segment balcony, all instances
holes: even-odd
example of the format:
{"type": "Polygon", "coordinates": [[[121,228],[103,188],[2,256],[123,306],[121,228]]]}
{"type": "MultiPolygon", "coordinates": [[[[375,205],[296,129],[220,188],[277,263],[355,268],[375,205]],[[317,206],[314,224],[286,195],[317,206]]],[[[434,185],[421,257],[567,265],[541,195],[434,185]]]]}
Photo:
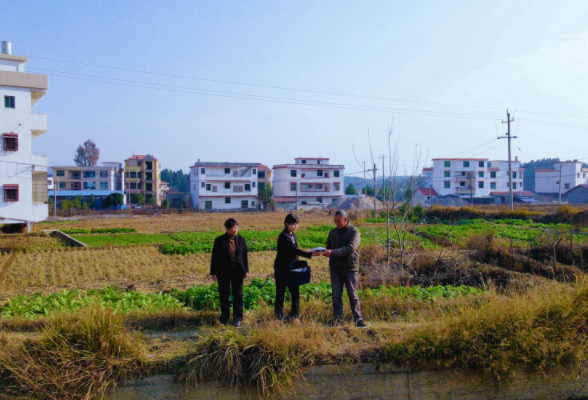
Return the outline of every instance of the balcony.
{"type": "Polygon", "coordinates": [[[32,135],[32,139],[34,139],[47,131],[47,114],[30,114],[28,118],[30,122],[31,131],[32,135]]]}
{"type": "Polygon", "coordinates": [[[469,187],[459,187],[457,188],[456,189],[456,193],[459,194],[468,194],[474,192],[475,192],[475,188],[469,187]]]}

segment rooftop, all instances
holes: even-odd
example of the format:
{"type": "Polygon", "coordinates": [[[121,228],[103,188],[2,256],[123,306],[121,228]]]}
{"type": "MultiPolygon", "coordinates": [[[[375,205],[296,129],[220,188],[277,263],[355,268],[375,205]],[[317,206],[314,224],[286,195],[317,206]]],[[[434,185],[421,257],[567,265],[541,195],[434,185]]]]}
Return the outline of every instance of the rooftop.
{"type": "Polygon", "coordinates": [[[141,160],[156,161],[157,159],[153,156],[149,154],[145,155],[134,155],[126,160],[124,161],[133,160],[141,160]]]}
{"type": "Polygon", "coordinates": [[[431,160],[436,161],[487,161],[490,159],[486,158],[434,158],[431,160]]]}
{"type": "Polygon", "coordinates": [[[201,162],[199,161],[189,168],[202,167],[255,167],[259,168],[260,164],[258,163],[251,163],[229,162],[201,162]]]}

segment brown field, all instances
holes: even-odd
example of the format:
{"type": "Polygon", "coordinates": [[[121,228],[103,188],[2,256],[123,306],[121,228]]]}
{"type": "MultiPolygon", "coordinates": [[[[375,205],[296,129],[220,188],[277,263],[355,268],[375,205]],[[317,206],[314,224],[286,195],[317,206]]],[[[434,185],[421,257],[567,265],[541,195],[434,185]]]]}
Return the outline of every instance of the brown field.
{"type": "MultiPolygon", "coordinates": [[[[132,285],[139,290],[154,292],[174,288],[184,289],[195,284],[213,283],[208,276],[210,261],[210,254],[194,254],[186,256],[161,254],[155,245],[138,245],[134,246],[85,249],[73,248],[45,251],[32,251],[0,254],[0,301],[15,295],[38,293],[50,293],[65,289],[82,289],[101,288],[108,284],[124,287],[132,285]]],[[[262,252],[249,254],[251,278],[272,276],[275,252],[262,252]]],[[[327,258],[321,257],[312,261],[315,282],[328,279],[327,258]]]]}
{"type": "MultiPolygon", "coordinates": [[[[134,228],[139,232],[150,233],[193,231],[208,231],[212,230],[219,231],[224,230],[223,225],[224,221],[229,218],[236,218],[239,222],[241,229],[249,229],[272,230],[283,228],[283,222],[287,212],[239,213],[208,213],[186,212],[182,214],[165,214],[158,216],[123,214],[107,214],[91,216],[80,216],[78,220],[66,221],[62,220],[57,223],[42,223],[34,225],[34,232],[41,232],[52,229],[95,228],[117,228],[121,227],[134,228]]],[[[301,226],[324,224],[332,224],[332,217],[324,212],[297,213],[301,219],[301,226]]]]}

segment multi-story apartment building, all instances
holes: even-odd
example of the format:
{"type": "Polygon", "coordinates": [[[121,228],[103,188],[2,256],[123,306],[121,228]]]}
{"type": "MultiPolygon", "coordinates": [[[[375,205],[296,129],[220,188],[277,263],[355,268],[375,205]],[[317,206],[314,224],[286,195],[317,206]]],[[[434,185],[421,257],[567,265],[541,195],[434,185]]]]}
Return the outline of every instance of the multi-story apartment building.
{"type": "Polygon", "coordinates": [[[270,188],[271,186],[273,191],[272,181],[272,177],[273,173],[271,169],[263,164],[258,164],[258,209],[262,210],[267,209],[270,203],[268,200],[271,196],[270,188]]]}
{"type": "Polygon", "coordinates": [[[47,174],[47,156],[32,155],[32,141],[47,131],[47,115],[32,113],[32,107],[48,90],[48,80],[46,75],[26,73],[24,69],[29,58],[12,54],[12,43],[2,41],[2,50],[0,57],[0,131],[2,138],[0,156],[0,183],[2,187],[0,191],[0,219],[2,224],[13,224],[26,223],[30,230],[30,223],[44,220],[48,217],[47,174]]]}
{"type": "Polygon", "coordinates": [[[147,201],[154,197],[157,205],[161,205],[162,196],[161,173],[161,166],[160,161],[150,154],[146,155],[135,155],[125,160],[125,191],[128,203],[132,203],[132,198],[134,194],[142,193],[147,201]]]}
{"type": "Polygon", "coordinates": [[[113,193],[121,193],[124,197],[124,171],[121,163],[113,162],[102,162],[102,166],[52,166],[54,191],[49,190],[49,196],[56,199],[58,204],[63,200],[70,200],[77,196],[82,196],[84,199],[92,195],[96,198],[96,207],[100,208],[102,199],[113,193]]]}
{"type": "Polygon", "coordinates": [[[202,210],[238,210],[257,209],[258,193],[258,175],[259,163],[202,162],[198,160],[190,169],[190,190],[192,207],[202,210]]]}
{"type": "MultiPolygon", "coordinates": [[[[492,161],[486,158],[437,158],[433,160],[433,167],[422,169],[425,177],[425,187],[434,189],[439,196],[456,195],[466,200],[473,199],[474,203],[494,203],[497,197],[503,197],[504,192],[509,193],[508,161],[502,161],[498,160],[492,161]]],[[[512,181],[513,195],[527,197],[533,194],[523,191],[523,171],[518,160],[512,161],[512,181]]]]}
{"type": "Polygon", "coordinates": [[[326,206],[344,195],[344,165],[329,165],[329,158],[311,158],[301,157],[295,159],[294,164],[275,165],[273,168],[274,174],[273,182],[274,186],[274,200],[277,207],[285,209],[313,208],[326,206]]]}
{"type": "Polygon", "coordinates": [[[555,162],[553,168],[545,169],[535,169],[535,192],[545,200],[551,197],[554,199],[559,196],[560,192],[565,198],[567,192],[579,185],[588,184],[588,168],[583,168],[581,162],[574,160],[575,161],[555,162]]]}

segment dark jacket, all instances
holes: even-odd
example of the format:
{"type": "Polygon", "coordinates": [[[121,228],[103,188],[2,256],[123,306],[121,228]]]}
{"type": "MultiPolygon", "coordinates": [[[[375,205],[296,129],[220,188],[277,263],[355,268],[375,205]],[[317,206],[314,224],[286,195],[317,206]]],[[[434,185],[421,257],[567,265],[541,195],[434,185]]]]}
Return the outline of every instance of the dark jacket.
{"type": "MultiPolygon", "coordinates": [[[[229,235],[226,233],[214,239],[215,240],[212,252],[210,274],[213,275],[227,275],[230,270],[231,258],[229,244],[229,235]]],[[[238,234],[235,238],[237,264],[242,268],[244,274],[249,272],[247,248],[244,238],[238,234]]]]}
{"type": "Polygon", "coordinates": [[[312,253],[304,251],[298,248],[297,239],[295,233],[290,236],[286,228],[285,230],[280,233],[277,244],[277,255],[274,263],[274,267],[276,274],[288,276],[292,262],[296,260],[298,256],[308,258],[312,258],[312,253]],[[292,241],[291,237],[295,240],[292,241]]]}
{"type": "Polygon", "coordinates": [[[358,229],[348,223],[344,228],[336,228],[330,231],[327,241],[327,249],[332,250],[331,256],[329,260],[329,265],[331,269],[340,272],[354,272],[359,271],[359,247],[361,239],[358,229]]]}

